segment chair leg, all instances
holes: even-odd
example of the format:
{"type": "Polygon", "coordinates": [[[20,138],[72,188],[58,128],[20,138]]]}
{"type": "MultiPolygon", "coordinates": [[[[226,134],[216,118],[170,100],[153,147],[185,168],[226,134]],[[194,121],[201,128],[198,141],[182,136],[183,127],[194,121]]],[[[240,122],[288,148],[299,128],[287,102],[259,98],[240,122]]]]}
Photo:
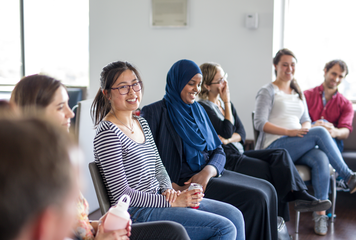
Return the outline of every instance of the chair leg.
{"type": "Polygon", "coordinates": [[[296,222],[295,229],[295,233],[298,233],[299,231],[299,227],[300,213],[299,211],[296,211],[296,222]]]}
{"type": "Polygon", "coordinates": [[[332,212],[331,221],[333,224],[334,220],[335,209],[336,203],[336,197],[337,193],[336,188],[336,175],[334,170],[334,174],[332,176],[332,212]]]}

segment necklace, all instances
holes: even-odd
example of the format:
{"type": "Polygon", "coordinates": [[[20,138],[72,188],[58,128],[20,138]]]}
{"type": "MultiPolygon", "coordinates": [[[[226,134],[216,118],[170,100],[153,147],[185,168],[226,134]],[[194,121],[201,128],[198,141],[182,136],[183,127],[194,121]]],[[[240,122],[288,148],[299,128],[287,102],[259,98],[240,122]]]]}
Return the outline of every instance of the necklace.
{"type": "Polygon", "coordinates": [[[132,121],[131,128],[127,126],[117,118],[116,114],[112,111],[112,112],[116,119],[128,129],[130,130],[132,134],[134,134],[134,130],[133,127],[134,129],[133,122],[135,121],[132,121]]]}

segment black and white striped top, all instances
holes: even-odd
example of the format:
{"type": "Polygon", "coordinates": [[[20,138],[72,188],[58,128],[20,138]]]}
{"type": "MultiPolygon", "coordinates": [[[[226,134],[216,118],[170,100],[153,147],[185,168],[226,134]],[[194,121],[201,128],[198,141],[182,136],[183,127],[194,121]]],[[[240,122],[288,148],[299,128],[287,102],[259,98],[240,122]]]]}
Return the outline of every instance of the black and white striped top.
{"type": "Polygon", "coordinates": [[[130,207],[170,207],[170,204],[166,201],[164,196],[158,193],[160,189],[163,193],[166,189],[172,188],[170,180],[165,168],[162,163],[157,149],[153,139],[151,131],[145,119],[141,117],[137,117],[143,131],[145,138],[145,143],[137,143],[128,137],[115,125],[108,121],[103,121],[99,123],[94,141],[94,151],[95,161],[101,173],[105,185],[107,189],[111,205],[114,205],[123,194],[128,194],[131,198],[130,207]]]}

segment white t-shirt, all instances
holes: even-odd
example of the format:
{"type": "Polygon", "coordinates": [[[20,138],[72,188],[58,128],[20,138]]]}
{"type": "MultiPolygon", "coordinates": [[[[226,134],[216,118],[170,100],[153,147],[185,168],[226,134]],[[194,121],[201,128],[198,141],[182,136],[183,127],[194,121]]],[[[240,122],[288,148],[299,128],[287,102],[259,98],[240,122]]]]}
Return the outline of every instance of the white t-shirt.
{"type": "MultiPolygon", "coordinates": [[[[274,89],[275,93],[273,106],[268,120],[271,123],[283,128],[292,129],[300,129],[301,127],[300,119],[304,111],[304,105],[302,99],[301,101],[298,94],[293,89],[291,94],[287,94],[279,89],[276,85],[273,84],[274,89]]],[[[283,136],[279,135],[266,133],[265,138],[263,149],[267,147],[273,142],[283,136]]]]}

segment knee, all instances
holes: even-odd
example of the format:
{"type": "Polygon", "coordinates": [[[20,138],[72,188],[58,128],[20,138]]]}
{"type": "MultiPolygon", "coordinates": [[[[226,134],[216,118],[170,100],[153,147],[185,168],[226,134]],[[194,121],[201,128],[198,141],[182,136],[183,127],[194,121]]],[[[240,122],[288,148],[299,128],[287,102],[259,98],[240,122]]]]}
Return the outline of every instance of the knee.
{"type": "Polygon", "coordinates": [[[318,136],[325,139],[325,138],[330,137],[330,135],[328,131],[323,127],[319,126],[315,127],[314,127],[310,129],[310,132],[313,133],[318,136]]]}
{"type": "Polygon", "coordinates": [[[273,186],[273,185],[266,181],[262,180],[260,181],[264,181],[260,183],[260,184],[259,188],[254,190],[253,196],[251,199],[250,203],[254,205],[254,207],[261,208],[259,209],[264,209],[271,204],[275,204],[277,201],[277,194],[275,189],[273,186]]]}

